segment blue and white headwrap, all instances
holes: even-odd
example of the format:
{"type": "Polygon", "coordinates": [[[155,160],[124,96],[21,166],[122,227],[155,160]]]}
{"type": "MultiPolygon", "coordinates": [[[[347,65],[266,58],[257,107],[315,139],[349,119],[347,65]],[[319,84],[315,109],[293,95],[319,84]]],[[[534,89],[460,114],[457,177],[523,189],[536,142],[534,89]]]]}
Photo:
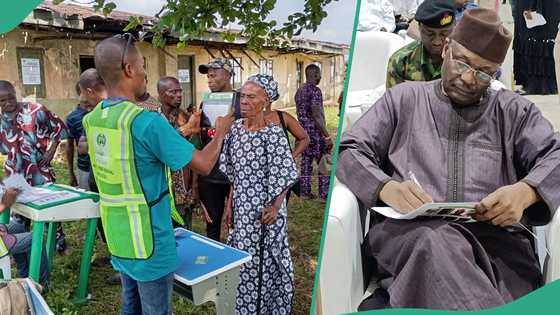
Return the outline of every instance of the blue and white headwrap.
{"type": "Polygon", "coordinates": [[[252,82],[256,84],[260,87],[264,89],[266,93],[269,97],[271,101],[275,101],[279,99],[280,96],[278,90],[278,84],[271,75],[266,75],[262,74],[258,74],[249,77],[247,82],[252,82]]]}

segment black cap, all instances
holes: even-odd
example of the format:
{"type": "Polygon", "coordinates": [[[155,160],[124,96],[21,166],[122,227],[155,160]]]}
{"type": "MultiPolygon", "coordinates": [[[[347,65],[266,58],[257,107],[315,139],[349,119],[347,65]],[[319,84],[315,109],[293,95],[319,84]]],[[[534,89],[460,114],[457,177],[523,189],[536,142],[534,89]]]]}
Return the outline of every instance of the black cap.
{"type": "Polygon", "coordinates": [[[437,28],[441,28],[446,27],[453,24],[455,19],[455,11],[456,11],[453,0],[425,0],[417,9],[415,16],[415,19],[420,23],[425,25],[429,27],[437,28]]]}
{"type": "Polygon", "coordinates": [[[233,67],[230,61],[224,58],[214,58],[207,64],[203,64],[199,66],[199,72],[202,74],[206,74],[208,73],[208,69],[223,69],[229,72],[230,74],[233,73],[233,67]]]}

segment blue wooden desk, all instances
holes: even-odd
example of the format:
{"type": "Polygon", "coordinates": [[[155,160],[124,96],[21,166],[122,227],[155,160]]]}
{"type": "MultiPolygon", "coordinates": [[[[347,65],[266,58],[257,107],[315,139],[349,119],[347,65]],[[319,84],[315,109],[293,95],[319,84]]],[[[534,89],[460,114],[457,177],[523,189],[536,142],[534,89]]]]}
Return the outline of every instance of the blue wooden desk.
{"type": "Polygon", "coordinates": [[[247,253],[197,234],[182,228],[176,228],[175,233],[179,262],[179,266],[175,273],[174,291],[191,301],[197,306],[210,301],[215,302],[217,314],[234,314],[236,294],[237,287],[239,282],[239,274],[240,266],[253,258],[247,253]]]}

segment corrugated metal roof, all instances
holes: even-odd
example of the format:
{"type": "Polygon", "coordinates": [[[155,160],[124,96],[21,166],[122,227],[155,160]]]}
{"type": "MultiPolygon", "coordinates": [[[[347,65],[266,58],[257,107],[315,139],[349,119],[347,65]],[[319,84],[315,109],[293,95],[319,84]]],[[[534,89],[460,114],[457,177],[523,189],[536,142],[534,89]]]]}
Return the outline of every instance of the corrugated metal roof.
{"type": "Polygon", "coordinates": [[[50,1],[45,1],[36,8],[38,9],[63,14],[68,16],[75,15],[79,15],[82,19],[97,18],[106,19],[110,19],[118,21],[128,21],[131,16],[142,16],[145,21],[155,21],[157,18],[148,16],[115,10],[113,10],[106,18],[102,12],[96,12],[92,7],[88,7],[75,4],[63,3],[55,5],[50,1]]]}
{"type": "MultiPolygon", "coordinates": [[[[89,21],[105,21],[107,22],[114,21],[121,25],[128,22],[131,16],[143,16],[144,22],[147,26],[157,22],[157,18],[155,17],[132,13],[122,11],[114,10],[107,16],[104,16],[102,12],[97,12],[91,7],[68,3],[63,3],[55,5],[50,1],[45,1],[34,10],[34,12],[46,11],[53,13],[60,19],[76,22],[80,20],[78,24],[74,23],[64,23],[57,25],[48,22],[46,25],[80,29],[83,29],[84,25],[81,21],[86,23],[89,21]]],[[[307,39],[300,37],[292,39],[291,49],[303,49],[327,52],[332,53],[339,50],[343,51],[348,49],[349,45],[307,39]]],[[[212,28],[208,30],[209,36],[205,36],[199,40],[205,41],[222,42],[219,37],[209,35],[212,33],[217,34],[227,31],[235,33],[241,32],[239,29],[232,29],[212,28]]],[[[34,16],[33,11],[25,21],[30,22],[34,16]]],[[[247,40],[241,38],[235,43],[242,44],[247,40]]]]}

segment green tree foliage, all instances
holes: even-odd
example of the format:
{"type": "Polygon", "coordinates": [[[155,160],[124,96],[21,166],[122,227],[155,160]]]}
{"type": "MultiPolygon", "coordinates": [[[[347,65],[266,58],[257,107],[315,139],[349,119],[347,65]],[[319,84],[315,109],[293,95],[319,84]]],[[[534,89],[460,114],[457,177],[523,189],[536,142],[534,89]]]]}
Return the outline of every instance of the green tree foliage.
{"type": "MultiPolygon", "coordinates": [[[[335,0],[304,0],[304,8],[302,12],[295,12],[289,15],[286,22],[280,24],[275,20],[267,18],[276,5],[277,0],[168,0],[156,16],[157,22],[148,28],[154,35],[152,42],[155,46],[161,47],[166,44],[167,35],[172,35],[179,38],[178,47],[184,47],[189,40],[200,38],[211,28],[226,28],[232,24],[239,25],[241,31],[226,31],[221,33],[222,38],[227,41],[232,42],[239,38],[246,38],[248,47],[257,50],[265,46],[281,47],[287,45],[293,36],[298,36],[304,30],[315,31],[327,14],[323,7],[335,0]]],[[[115,3],[105,0],[93,0],[89,2],[96,9],[106,15],[110,14],[116,7],[115,3]]],[[[142,17],[133,16],[124,30],[128,31],[143,25],[144,21],[142,17]]],[[[71,2],[76,0],[54,0],[55,5],[67,1],[71,2]]]]}

